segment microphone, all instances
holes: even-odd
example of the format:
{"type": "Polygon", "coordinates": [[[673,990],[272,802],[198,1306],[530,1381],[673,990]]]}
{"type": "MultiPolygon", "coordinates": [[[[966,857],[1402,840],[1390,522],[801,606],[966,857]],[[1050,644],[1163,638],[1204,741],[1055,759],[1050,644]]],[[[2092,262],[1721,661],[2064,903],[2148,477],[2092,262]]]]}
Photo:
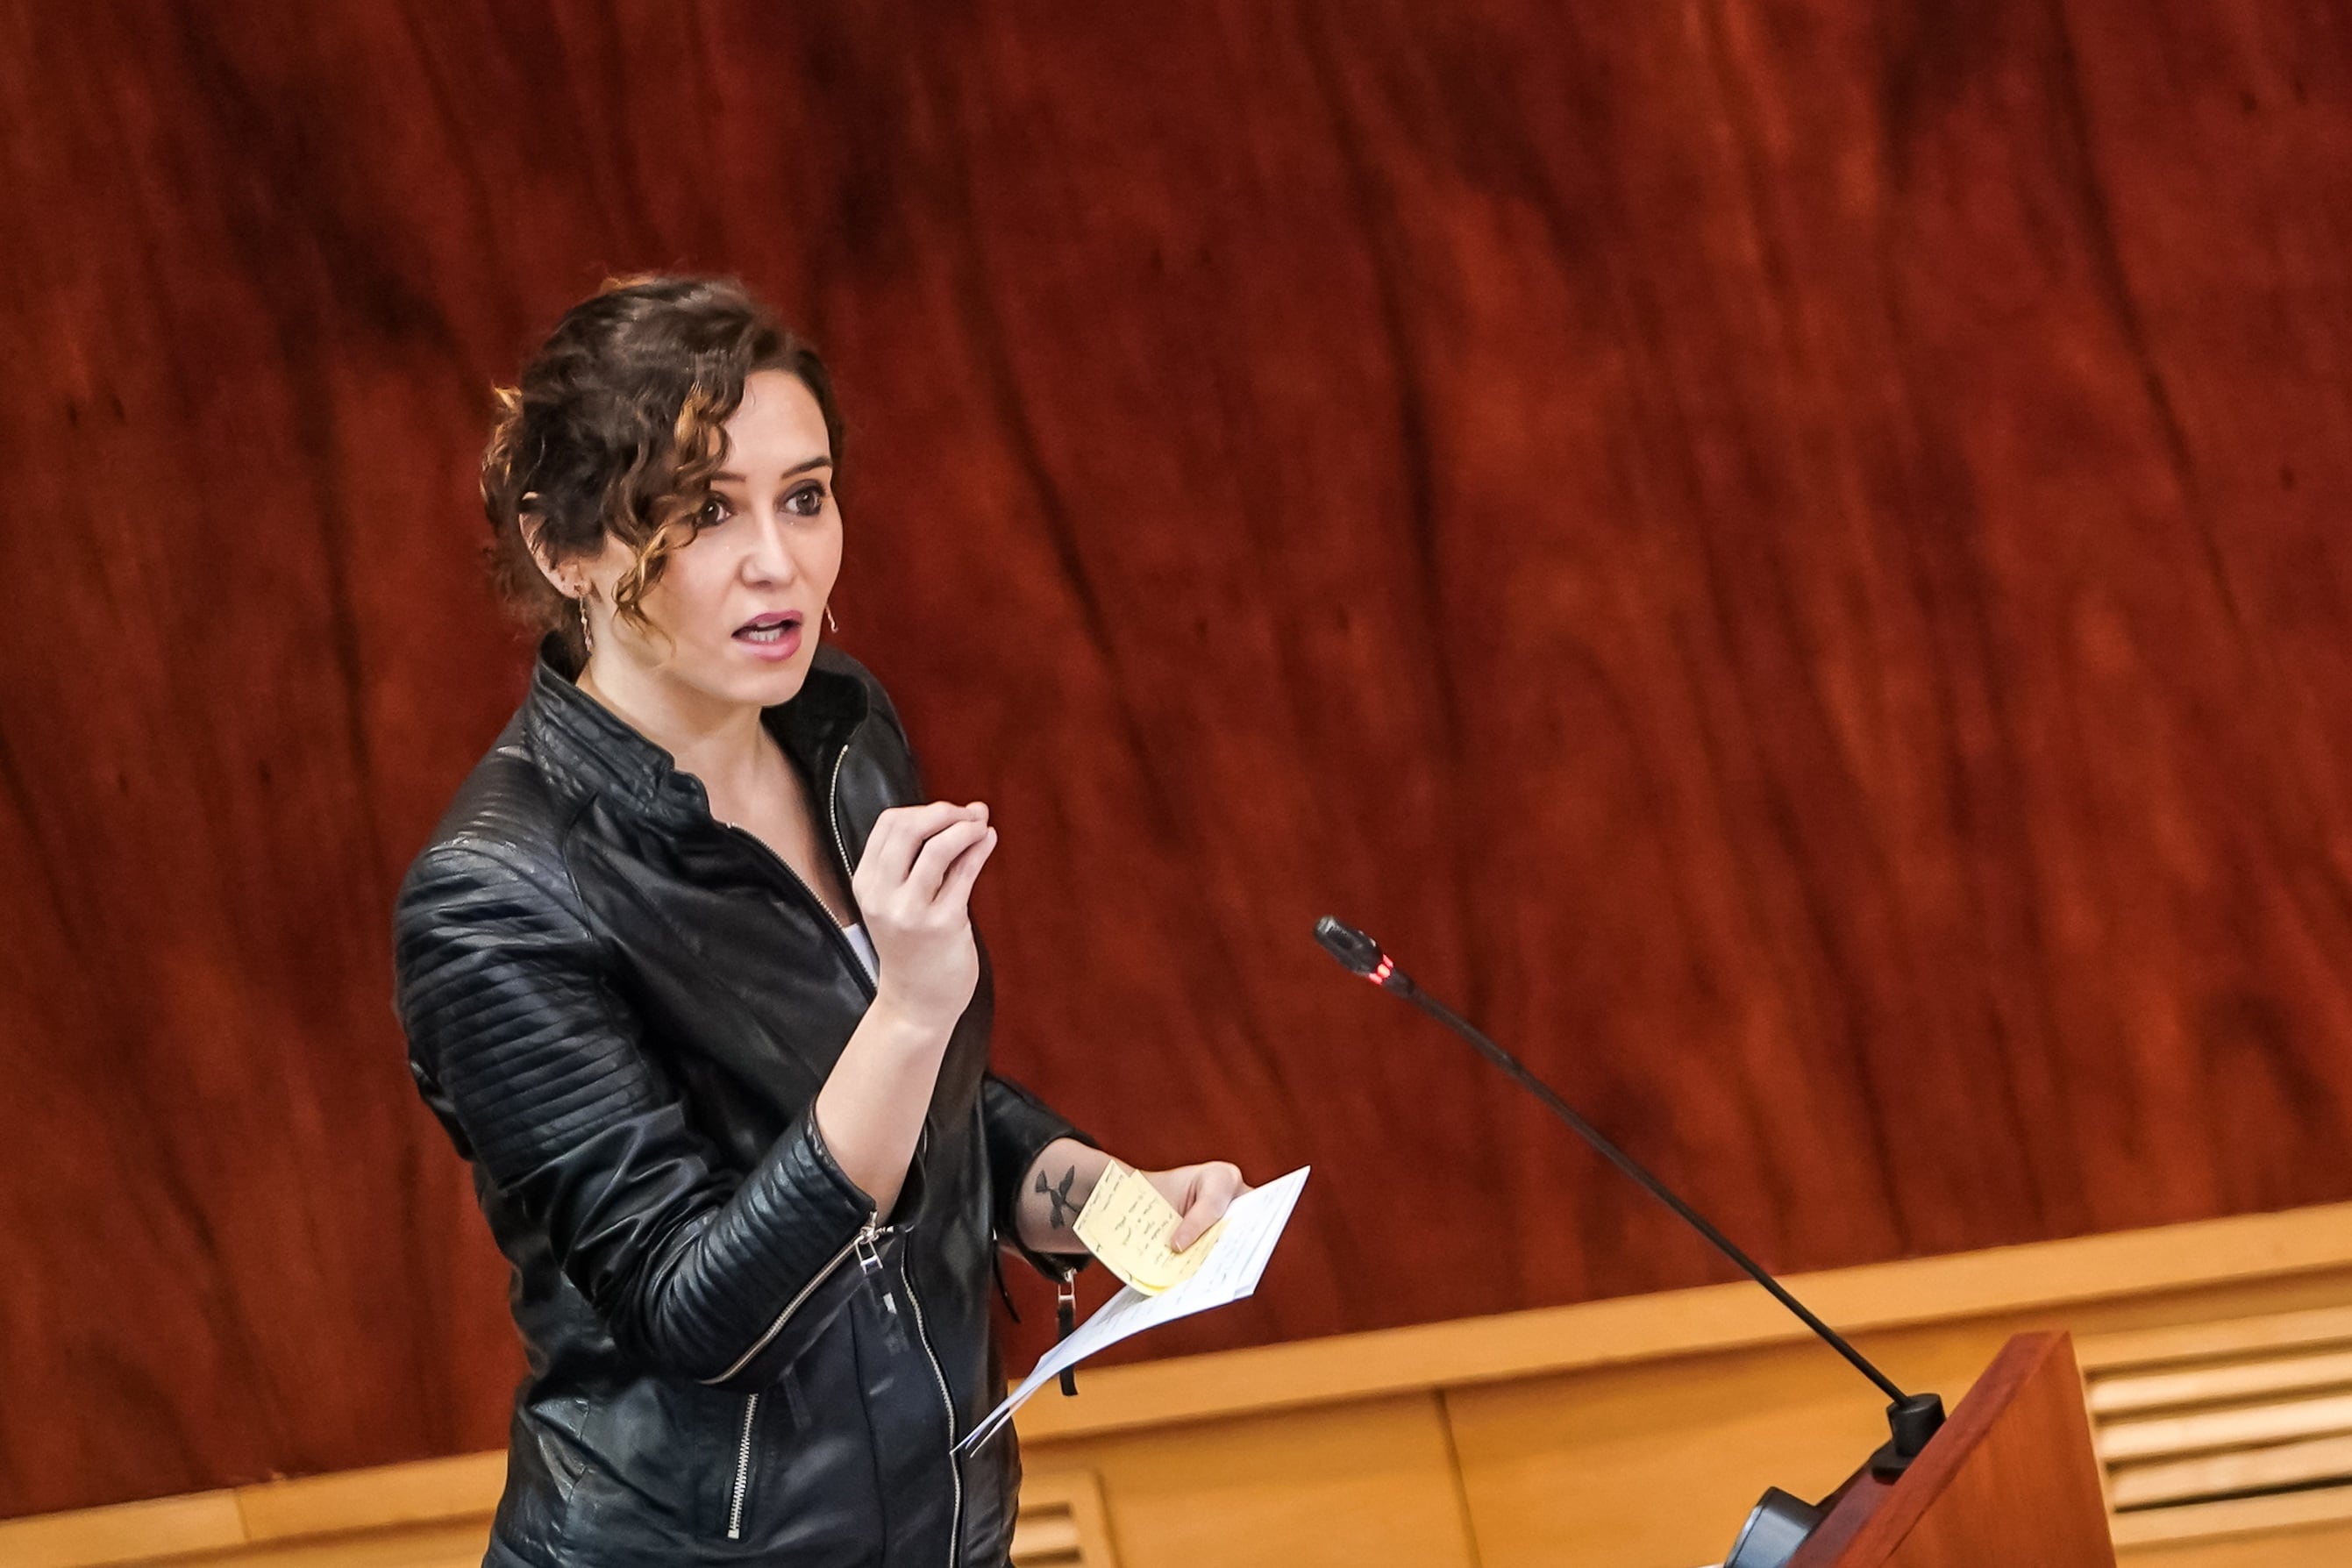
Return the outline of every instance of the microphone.
{"type": "MultiPolygon", "coordinates": [[[[1888,1396],[1889,1441],[1873,1455],[1868,1468],[1882,1479],[1901,1474],[1945,1421],[1943,1401],[1933,1392],[1909,1395],[1672,1189],[1595,1128],[1516,1058],[1454,1011],[1420,989],[1370,935],[1328,915],[1316,924],[1315,940],[1349,972],[1412,1004],[1458,1035],[1534,1097],[1610,1163],[1674,1212],[1888,1396]]],[[[1756,1508],[1724,1568],[1777,1568],[1787,1562],[1821,1518],[1820,1510],[1775,1488],[1756,1508]]]]}

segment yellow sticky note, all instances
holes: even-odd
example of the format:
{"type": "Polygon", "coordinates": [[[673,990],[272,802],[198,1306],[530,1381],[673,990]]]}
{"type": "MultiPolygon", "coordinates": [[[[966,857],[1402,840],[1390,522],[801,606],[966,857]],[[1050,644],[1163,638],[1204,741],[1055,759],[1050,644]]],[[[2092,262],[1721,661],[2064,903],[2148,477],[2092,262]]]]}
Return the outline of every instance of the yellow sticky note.
{"type": "Polygon", "coordinates": [[[1156,1295],[1191,1277],[1204,1261],[1223,1229],[1222,1218],[1180,1255],[1168,1243],[1181,1217],[1142,1174],[1114,1161],[1108,1163],[1072,1228],[1096,1257],[1120,1279],[1142,1292],[1156,1295]]]}

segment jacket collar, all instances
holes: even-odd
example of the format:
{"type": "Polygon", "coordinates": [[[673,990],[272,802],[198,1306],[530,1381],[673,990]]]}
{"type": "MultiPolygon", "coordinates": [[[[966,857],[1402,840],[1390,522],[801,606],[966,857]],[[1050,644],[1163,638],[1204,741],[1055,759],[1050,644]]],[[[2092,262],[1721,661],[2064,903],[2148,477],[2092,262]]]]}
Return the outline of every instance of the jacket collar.
{"type": "MultiPolygon", "coordinates": [[[[583,691],[575,683],[576,671],[560,638],[551,635],[541,643],[520,715],[526,743],[552,788],[572,800],[600,795],[648,817],[673,823],[709,818],[709,812],[702,782],[677,769],[671,754],[583,691]]],[[[761,721],[808,777],[819,777],[830,752],[845,744],[869,710],[865,685],[828,647],[820,646],[801,692],[789,701],[762,710],[761,721]]]]}

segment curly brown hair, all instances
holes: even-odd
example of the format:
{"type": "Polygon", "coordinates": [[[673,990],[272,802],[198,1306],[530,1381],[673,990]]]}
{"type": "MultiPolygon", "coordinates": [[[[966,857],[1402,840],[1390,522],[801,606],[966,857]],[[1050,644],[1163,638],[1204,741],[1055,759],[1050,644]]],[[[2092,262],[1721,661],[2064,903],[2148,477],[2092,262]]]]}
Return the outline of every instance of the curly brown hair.
{"type": "Polygon", "coordinates": [[[814,349],[785,327],[739,282],[725,278],[647,276],[615,279],[563,315],[513,387],[495,390],[500,412],[481,463],[481,493],[492,536],[487,553],[494,587],[512,615],[541,632],[558,634],[576,670],[587,653],[575,604],[548,581],[532,557],[532,535],[551,563],[601,553],[609,536],[631,547],[635,560],[614,588],[614,612],[642,631],[650,628],[640,604],[671,554],[693,539],[712,478],[727,461],[726,423],[738,409],[750,374],[779,369],[798,376],[816,400],[828,436],[838,483],[844,437],[829,372],[814,349]]]}

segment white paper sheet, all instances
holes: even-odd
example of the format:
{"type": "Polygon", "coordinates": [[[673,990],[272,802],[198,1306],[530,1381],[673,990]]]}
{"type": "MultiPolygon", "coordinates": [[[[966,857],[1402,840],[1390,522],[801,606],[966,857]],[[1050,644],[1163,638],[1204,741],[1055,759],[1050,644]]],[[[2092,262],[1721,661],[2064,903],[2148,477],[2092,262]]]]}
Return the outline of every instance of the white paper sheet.
{"type": "Polygon", "coordinates": [[[1018,1407],[1058,1373],[1112,1344],[1150,1328],[1245,1298],[1254,1292],[1300,1194],[1310,1168],[1302,1167],[1237,1197],[1229,1207],[1213,1250],[1195,1274],[1158,1295],[1148,1295],[1127,1286],[1042,1359],[1034,1371],[959,1444],[959,1452],[975,1447],[1004,1425],[1018,1407]]]}

